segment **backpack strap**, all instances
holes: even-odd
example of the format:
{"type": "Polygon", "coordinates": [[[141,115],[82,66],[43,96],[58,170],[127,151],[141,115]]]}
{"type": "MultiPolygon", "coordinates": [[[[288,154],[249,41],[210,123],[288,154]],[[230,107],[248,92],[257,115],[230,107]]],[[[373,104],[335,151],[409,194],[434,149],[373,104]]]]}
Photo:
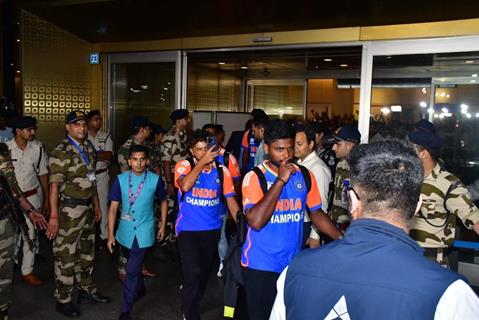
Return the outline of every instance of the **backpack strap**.
{"type": "Polygon", "coordinates": [[[254,172],[255,172],[258,177],[258,178],[260,185],[261,188],[263,192],[264,195],[268,190],[266,178],[264,174],[259,167],[255,167],[251,170],[254,172]]]}
{"type": "Polygon", "coordinates": [[[311,177],[308,169],[305,167],[301,165],[297,165],[299,168],[302,174],[304,180],[306,184],[307,189],[307,193],[309,193],[311,189],[311,183],[312,185],[311,178],[311,177]]]}
{"type": "Polygon", "coordinates": [[[229,160],[231,152],[225,151],[223,155],[223,164],[227,169],[229,166],[229,160]]]}

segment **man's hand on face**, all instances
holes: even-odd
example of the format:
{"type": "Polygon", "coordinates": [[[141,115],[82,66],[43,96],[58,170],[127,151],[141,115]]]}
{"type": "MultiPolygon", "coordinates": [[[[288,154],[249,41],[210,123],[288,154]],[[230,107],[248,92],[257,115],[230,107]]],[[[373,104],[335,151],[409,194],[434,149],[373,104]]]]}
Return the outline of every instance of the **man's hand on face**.
{"type": "Polygon", "coordinates": [[[278,172],[278,177],[285,182],[289,182],[288,181],[290,177],[295,171],[296,169],[293,163],[290,162],[289,159],[282,161],[278,172]]]}
{"type": "Polygon", "coordinates": [[[211,146],[213,147],[210,147],[199,161],[199,164],[204,166],[210,163],[215,160],[215,158],[219,155],[219,151],[217,147],[215,146],[211,146]]]}

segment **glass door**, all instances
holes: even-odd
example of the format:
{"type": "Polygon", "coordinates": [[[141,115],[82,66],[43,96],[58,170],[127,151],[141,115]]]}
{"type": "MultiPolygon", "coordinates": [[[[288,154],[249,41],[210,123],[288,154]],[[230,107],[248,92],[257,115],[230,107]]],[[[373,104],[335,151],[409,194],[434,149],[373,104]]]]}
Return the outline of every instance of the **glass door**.
{"type": "Polygon", "coordinates": [[[127,139],[131,132],[131,121],[134,116],[140,115],[148,117],[151,122],[163,125],[166,129],[170,124],[169,115],[179,104],[179,77],[181,73],[179,69],[179,52],[165,52],[161,53],[125,54],[110,55],[109,72],[110,129],[117,147],[127,139]]]}

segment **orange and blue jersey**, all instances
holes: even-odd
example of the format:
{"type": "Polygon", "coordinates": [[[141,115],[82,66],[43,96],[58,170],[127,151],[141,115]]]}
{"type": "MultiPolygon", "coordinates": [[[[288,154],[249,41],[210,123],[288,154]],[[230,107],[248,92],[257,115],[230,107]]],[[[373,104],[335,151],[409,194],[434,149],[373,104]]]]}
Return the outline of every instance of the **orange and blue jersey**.
{"type": "MultiPolygon", "coordinates": [[[[237,160],[235,156],[231,153],[229,153],[228,165],[227,167],[231,175],[233,180],[235,181],[241,178],[241,174],[238,161],[237,160]]],[[[225,163],[224,159],[225,149],[221,148],[218,156],[216,159],[219,163],[223,164],[225,163]]]]}
{"type": "Polygon", "coordinates": [[[256,154],[258,150],[259,144],[260,146],[260,141],[256,140],[251,130],[247,130],[244,134],[243,136],[242,143],[242,149],[244,150],[248,150],[249,158],[247,165],[247,166],[244,171],[247,172],[251,170],[254,167],[256,154]]]}
{"type": "Polygon", "coordinates": [[[175,227],[177,236],[183,231],[204,231],[217,229],[221,228],[225,211],[225,207],[222,201],[222,191],[224,198],[233,197],[235,194],[232,177],[228,169],[223,166],[223,187],[219,186],[221,182],[216,168],[214,163],[210,169],[204,169],[196,181],[194,186],[182,196],[182,192],[177,180],[191,172],[191,166],[188,160],[183,160],[175,165],[175,186],[179,189],[178,196],[179,210],[175,227]]]}
{"type": "MultiPolygon", "coordinates": [[[[311,179],[311,190],[307,192],[307,187],[300,169],[296,166],[296,170],[291,176],[287,183],[283,188],[270,221],[258,231],[248,226],[246,241],[243,245],[241,260],[241,266],[253,269],[281,273],[290,262],[294,256],[300,252],[303,233],[303,221],[307,206],[312,212],[321,208],[320,192],[313,174],[309,172],[311,179]]],[[[261,200],[264,195],[257,174],[251,170],[244,178],[242,187],[243,197],[243,206],[246,212],[261,200]]],[[[277,178],[277,174],[269,168],[266,161],[258,166],[265,176],[269,189],[277,178]]]]}

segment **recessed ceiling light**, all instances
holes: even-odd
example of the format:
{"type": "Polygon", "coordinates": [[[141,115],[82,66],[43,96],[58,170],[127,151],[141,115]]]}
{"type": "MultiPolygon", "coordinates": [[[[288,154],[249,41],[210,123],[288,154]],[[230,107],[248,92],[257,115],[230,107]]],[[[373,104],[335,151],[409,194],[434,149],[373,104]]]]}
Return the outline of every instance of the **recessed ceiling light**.
{"type": "Polygon", "coordinates": [[[348,67],[348,64],[340,64],[340,67],[348,67]]]}
{"type": "Polygon", "coordinates": [[[331,62],[333,60],[330,58],[324,58],[323,61],[327,62],[331,62]]]}
{"type": "Polygon", "coordinates": [[[478,77],[478,74],[472,74],[472,77],[478,77]]]}
{"type": "Polygon", "coordinates": [[[476,80],[470,80],[471,83],[476,83],[476,80]]]}
{"type": "Polygon", "coordinates": [[[316,65],[315,68],[318,69],[320,67],[316,65]]]}
{"type": "Polygon", "coordinates": [[[18,42],[22,41],[20,39],[16,39],[17,43],[18,42]]]}
{"type": "Polygon", "coordinates": [[[473,64],[474,62],[474,60],[467,60],[463,63],[468,64],[473,64]]]}
{"type": "Polygon", "coordinates": [[[227,63],[224,62],[218,62],[219,65],[223,65],[227,63]]]}
{"type": "Polygon", "coordinates": [[[246,66],[240,66],[242,67],[240,68],[245,70],[249,68],[246,66]]]}

